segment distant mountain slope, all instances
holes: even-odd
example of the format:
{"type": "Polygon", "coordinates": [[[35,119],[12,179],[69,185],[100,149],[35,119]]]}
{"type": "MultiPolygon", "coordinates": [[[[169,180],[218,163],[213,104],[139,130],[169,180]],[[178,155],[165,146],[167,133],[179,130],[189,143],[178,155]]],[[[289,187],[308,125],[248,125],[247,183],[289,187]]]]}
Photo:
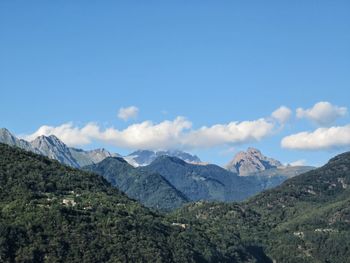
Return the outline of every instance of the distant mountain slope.
{"type": "Polygon", "coordinates": [[[247,177],[248,180],[252,182],[260,185],[261,190],[268,189],[279,185],[287,179],[314,169],[314,167],[308,166],[296,166],[284,165],[279,161],[265,156],[257,149],[249,147],[246,152],[240,152],[236,154],[232,161],[231,161],[226,165],[226,169],[233,172],[237,173],[241,176],[247,177]]]}
{"type": "Polygon", "coordinates": [[[188,163],[175,157],[165,156],[160,156],[148,166],[140,167],[139,170],[159,173],[180,191],[186,195],[191,201],[204,200],[214,200],[223,201],[242,200],[252,195],[261,190],[256,184],[246,179],[215,165],[196,165],[188,163]]]}
{"type": "Polygon", "coordinates": [[[107,158],[97,164],[84,167],[85,170],[91,171],[101,175],[107,179],[112,184],[132,198],[138,200],[147,207],[154,208],[165,211],[180,207],[186,203],[188,199],[159,174],[138,170],[129,164],[122,158],[107,158]]]}
{"type": "Polygon", "coordinates": [[[87,151],[80,149],[74,148],[70,147],[72,148],[69,148],[71,154],[78,164],[80,168],[81,167],[89,165],[98,163],[108,157],[120,157],[120,155],[115,153],[111,153],[105,149],[104,148],[87,151]]]}
{"type": "Polygon", "coordinates": [[[283,176],[287,178],[291,178],[298,175],[305,173],[314,169],[316,169],[316,167],[310,166],[282,166],[284,167],[276,168],[272,168],[261,171],[254,173],[248,175],[251,176],[261,176],[270,177],[279,176],[283,176]]]}
{"type": "Polygon", "coordinates": [[[177,150],[167,151],[158,151],[142,150],[138,150],[124,157],[125,160],[135,167],[148,165],[154,161],[157,157],[163,156],[167,156],[176,157],[189,163],[201,163],[201,161],[196,155],[192,155],[188,153],[181,151],[177,150]]]}
{"type": "Polygon", "coordinates": [[[261,189],[264,190],[272,188],[277,186],[281,184],[286,180],[295,176],[305,173],[314,169],[315,169],[315,167],[309,166],[282,166],[284,167],[276,168],[272,168],[257,172],[245,176],[245,178],[253,182],[253,183],[260,184],[261,189]]]}
{"type": "Polygon", "coordinates": [[[264,262],[288,262],[292,263],[305,262],[330,262],[341,263],[349,262],[350,253],[350,151],[337,156],[329,161],[325,166],[294,177],[286,181],[280,186],[257,195],[245,202],[238,204],[210,203],[200,202],[188,205],[169,217],[181,218],[180,223],[198,225],[203,233],[210,233],[218,241],[212,241],[219,244],[218,249],[225,251],[228,243],[221,241],[239,236],[247,246],[261,248],[268,257],[264,262]]]}
{"type": "Polygon", "coordinates": [[[100,176],[61,165],[57,162],[41,156],[2,144],[0,146],[0,262],[92,262],[224,262],[255,262],[263,255],[253,253],[240,242],[240,238],[236,236],[230,239],[230,251],[219,250],[211,237],[202,232],[196,227],[181,224],[175,219],[169,221],[141,206],[136,202],[129,199],[100,176]]]}

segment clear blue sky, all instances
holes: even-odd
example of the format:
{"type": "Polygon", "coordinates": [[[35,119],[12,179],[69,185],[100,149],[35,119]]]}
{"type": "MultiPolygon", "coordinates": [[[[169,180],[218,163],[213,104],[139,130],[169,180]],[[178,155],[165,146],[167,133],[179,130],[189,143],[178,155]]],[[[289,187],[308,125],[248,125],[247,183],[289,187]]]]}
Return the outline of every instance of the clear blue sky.
{"type": "MultiPolygon", "coordinates": [[[[295,108],[310,109],[318,102],[326,101],[335,106],[348,108],[350,95],[350,1],[344,1],[21,1],[5,0],[0,2],[0,52],[1,126],[6,127],[16,134],[32,134],[42,125],[59,126],[68,122],[79,128],[90,122],[96,122],[102,129],[110,127],[122,130],[133,124],[149,120],[156,124],[168,120],[172,121],[178,116],[183,116],[192,122],[192,129],[237,121],[251,121],[266,117],[283,104],[293,112],[288,124],[258,141],[236,142],[204,148],[196,148],[192,150],[205,160],[222,164],[226,163],[236,151],[251,146],[259,147],[263,152],[284,162],[306,160],[308,164],[319,165],[335,154],[350,149],[349,142],[340,146],[309,150],[282,148],[281,141],[283,137],[305,131],[312,132],[321,127],[306,118],[296,118],[295,108]],[[140,110],[136,118],[126,121],[117,118],[118,109],[134,105],[140,110]]],[[[126,153],[132,149],[95,140],[91,144],[81,145],[82,149],[103,146],[111,150],[126,153]]],[[[346,127],[350,122],[349,113],[345,113],[326,127],[346,127]]]]}

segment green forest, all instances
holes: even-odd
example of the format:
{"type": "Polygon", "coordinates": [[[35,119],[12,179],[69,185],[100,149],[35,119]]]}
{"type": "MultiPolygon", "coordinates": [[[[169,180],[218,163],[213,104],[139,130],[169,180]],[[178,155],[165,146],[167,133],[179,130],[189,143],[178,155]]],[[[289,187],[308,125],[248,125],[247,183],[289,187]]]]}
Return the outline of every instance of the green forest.
{"type": "Polygon", "coordinates": [[[191,203],[171,213],[161,214],[144,207],[115,188],[102,177],[91,172],[74,169],[42,156],[2,144],[0,146],[0,262],[274,262],[347,262],[350,256],[350,153],[346,153],[333,158],[323,167],[288,180],[280,186],[257,195],[244,202],[236,203],[202,202],[191,203]]]}

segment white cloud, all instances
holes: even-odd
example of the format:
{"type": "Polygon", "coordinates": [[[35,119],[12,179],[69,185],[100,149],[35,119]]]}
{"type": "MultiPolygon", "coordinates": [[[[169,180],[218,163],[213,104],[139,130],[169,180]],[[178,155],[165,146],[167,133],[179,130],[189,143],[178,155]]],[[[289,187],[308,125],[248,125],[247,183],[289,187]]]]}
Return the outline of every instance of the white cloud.
{"type": "Polygon", "coordinates": [[[319,128],[312,132],[302,132],[288,136],[283,138],[280,145],[284,148],[300,150],[320,150],[336,148],[343,148],[350,147],[350,124],[343,126],[338,126],[326,128],[319,128]]]}
{"type": "Polygon", "coordinates": [[[102,142],[123,148],[134,149],[155,149],[153,150],[182,148],[185,149],[204,148],[225,145],[229,146],[251,142],[258,141],[274,133],[277,123],[270,119],[266,119],[262,118],[257,120],[237,122],[232,122],[225,124],[216,124],[208,127],[204,126],[194,130],[190,121],[183,117],[178,117],[171,121],[167,120],[157,123],[149,121],[133,124],[122,130],[117,129],[112,127],[105,129],[100,128],[96,123],[89,123],[81,128],[72,124],[74,123],[66,123],[56,127],[44,125],[31,135],[23,136],[24,139],[31,140],[40,135],[50,135],[54,134],[69,146],[78,146],[89,144],[94,141],[102,142]]]}
{"type": "Polygon", "coordinates": [[[273,122],[268,121],[264,119],[253,120],[255,121],[232,122],[225,124],[218,124],[208,127],[204,126],[197,130],[192,131],[185,137],[186,144],[191,146],[195,148],[210,147],[227,144],[238,144],[261,140],[263,138],[273,133],[275,125],[273,122]]]}
{"type": "Polygon", "coordinates": [[[155,124],[150,121],[144,121],[144,122],[132,125],[123,130],[119,130],[112,128],[110,128],[101,133],[100,140],[119,147],[135,149],[158,149],[177,148],[181,148],[182,140],[186,130],[191,129],[192,123],[182,117],[178,117],[172,121],[167,120],[157,124],[155,124]]]}
{"type": "Polygon", "coordinates": [[[139,110],[137,107],[133,106],[128,106],[130,107],[123,108],[123,107],[119,109],[118,114],[118,118],[122,119],[122,120],[126,121],[132,118],[136,118],[138,114],[139,110]]]}
{"type": "Polygon", "coordinates": [[[306,164],[306,160],[302,159],[300,160],[298,160],[290,163],[289,165],[294,166],[305,166],[306,164]]]}
{"type": "Polygon", "coordinates": [[[45,125],[40,127],[37,131],[30,135],[20,136],[24,139],[28,141],[32,141],[37,137],[43,135],[47,136],[51,135],[55,135],[68,145],[70,146],[81,145],[85,145],[91,143],[92,139],[96,137],[100,134],[100,130],[97,124],[91,123],[86,124],[83,128],[73,127],[73,123],[69,122],[56,127],[52,126],[45,125]]]}
{"type": "Polygon", "coordinates": [[[292,114],[292,111],[288,108],[284,106],[281,106],[270,115],[275,119],[281,124],[285,124],[290,118],[292,114]]]}
{"type": "Polygon", "coordinates": [[[328,126],[333,123],[336,119],[343,116],[347,114],[347,108],[345,107],[340,107],[333,105],[328,102],[323,101],[316,103],[312,108],[308,109],[299,108],[296,110],[296,114],[298,118],[306,118],[316,123],[321,126],[328,126]]]}

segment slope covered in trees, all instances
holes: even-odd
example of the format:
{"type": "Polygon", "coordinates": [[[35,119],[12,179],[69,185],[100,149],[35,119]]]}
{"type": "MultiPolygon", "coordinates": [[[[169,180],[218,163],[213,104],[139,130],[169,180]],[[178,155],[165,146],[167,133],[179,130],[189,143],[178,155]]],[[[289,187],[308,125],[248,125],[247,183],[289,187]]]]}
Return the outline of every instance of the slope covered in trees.
{"type": "Polygon", "coordinates": [[[243,247],[238,237],[231,241],[236,244],[229,254],[221,253],[207,235],[198,231],[197,225],[183,225],[173,220],[168,220],[143,207],[113,187],[101,176],[71,168],[44,157],[2,144],[0,144],[0,262],[236,262],[255,261],[255,256],[243,247]]]}
{"type": "Polygon", "coordinates": [[[60,164],[45,157],[0,144],[0,262],[176,262],[347,262],[350,256],[350,153],[346,153],[333,158],[323,167],[290,179],[277,188],[266,191],[242,203],[217,203],[199,202],[190,204],[166,216],[156,214],[132,200],[112,186],[102,177],[89,172],[80,171],[60,164]]]}
{"type": "Polygon", "coordinates": [[[198,225],[199,229],[210,236],[212,242],[217,244],[220,251],[225,254],[229,249],[230,241],[238,235],[247,248],[254,248],[253,251],[259,252],[260,246],[269,258],[264,260],[280,262],[348,262],[350,254],[350,153],[344,153],[332,159],[323,167],[290,179],[277,188],[266,191],[245,202],[229,204],[219,203],[208,203],[202,202],[191,204],[168,217],[175,218],[182,223],[198,225]]]}

